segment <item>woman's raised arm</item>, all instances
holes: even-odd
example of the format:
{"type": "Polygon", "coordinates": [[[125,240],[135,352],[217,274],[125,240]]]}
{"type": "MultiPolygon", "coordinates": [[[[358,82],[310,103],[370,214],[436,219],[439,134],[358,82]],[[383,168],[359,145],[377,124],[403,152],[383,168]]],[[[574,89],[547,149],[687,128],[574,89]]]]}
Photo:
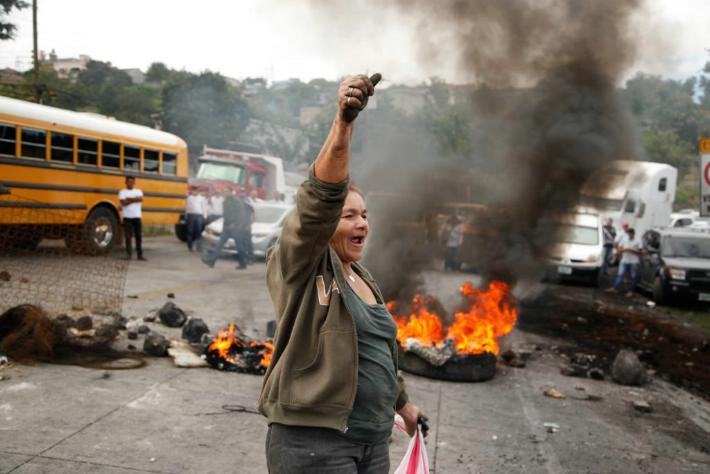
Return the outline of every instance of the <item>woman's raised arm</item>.
{"type": "Polygon", "coordinates": [[[358,112],[365,107],[370,96],[374,95],[374,88],[381,76],[377,74],[369,78],[365,75],[351,76],[341,82],[338,93],[338,109],[329,133],[315,162],[315,176],[320,180],[326,183],[338,183],[348,178],[349,172],[350,150],[354,120],[358,112]]]}

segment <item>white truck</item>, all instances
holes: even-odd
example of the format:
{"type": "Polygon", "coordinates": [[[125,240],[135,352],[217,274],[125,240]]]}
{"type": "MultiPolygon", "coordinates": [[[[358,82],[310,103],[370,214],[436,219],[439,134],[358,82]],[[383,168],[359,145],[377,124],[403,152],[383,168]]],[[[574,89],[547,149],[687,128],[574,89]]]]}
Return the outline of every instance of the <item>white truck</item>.
{"type": "Polygon", "coordinates": [[[666,164],[640,161],[618,160],[609,163],[594,173],[581,188],[581,206],[596,209],[603,219],[611,217],[618,232],[624,223],[635,229],[637,236],[641,236],[651,228],[667,227],[670,221],[677,185],[677,168],[666,164]]]}

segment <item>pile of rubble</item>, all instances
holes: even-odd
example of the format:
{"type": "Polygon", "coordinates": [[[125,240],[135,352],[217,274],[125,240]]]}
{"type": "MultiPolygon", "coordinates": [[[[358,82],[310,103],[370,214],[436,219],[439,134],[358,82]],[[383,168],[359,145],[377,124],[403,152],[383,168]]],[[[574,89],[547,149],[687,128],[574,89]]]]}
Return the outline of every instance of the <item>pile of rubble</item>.
{"type": "Polygon", "coordinates": [[[215,350],[215,343],[224,344],[225,331],[214,337],[203,319],[189,317],[187,313],[172,301],[168,301],[162,307],[151,310],[145,317],[125,317],[119,312],[102,308],[93,308],[89,311],[77,306],[70,311],[52,317],[36,305],[22,305],[11,308],[0,316],[0,355],[4,361],[69,363],[89,367],[110,369],[139,367],[145,365],[143,358],[147,356],[162,357],[171,356],[178,367],[203,367],[208,366],[224,370],[263,374],[268,366],[273,347],[270,341],[253,341],[241,333],[227,345],[228,349],[222,353],[215,350]],[[155,328],[159,324],[167,328],[182,328],[181,339],[170,339],[155,328]],[[128,358],[142,361],[134,364],[110,364],[115,360],[128,358]],[[142,351],[138,349],[141,337],[142,351]]]}

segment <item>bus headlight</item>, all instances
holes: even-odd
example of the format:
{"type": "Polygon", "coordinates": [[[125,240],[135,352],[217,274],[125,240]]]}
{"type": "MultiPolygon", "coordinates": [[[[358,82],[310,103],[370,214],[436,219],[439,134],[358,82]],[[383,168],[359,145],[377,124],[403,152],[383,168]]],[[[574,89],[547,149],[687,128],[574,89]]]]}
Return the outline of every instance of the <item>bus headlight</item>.
{"type": "Polygon", "coordinates": [[[680,269],[671,268],[670,267],[669,272],[671,279],[678,280],[685,280],[686,278],[686,270],[680,269]]]}

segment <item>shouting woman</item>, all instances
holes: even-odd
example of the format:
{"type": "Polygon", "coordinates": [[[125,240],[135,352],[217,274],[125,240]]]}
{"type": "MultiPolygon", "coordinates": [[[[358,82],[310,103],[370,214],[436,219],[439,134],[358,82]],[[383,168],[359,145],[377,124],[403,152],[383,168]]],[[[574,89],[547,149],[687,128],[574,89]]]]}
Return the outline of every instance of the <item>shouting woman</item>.
{"type": "Polygon", "coordinates": [[[396,347],[396,326],[384,303],[381,292],[371,276],[358,262],[362,256],[369,230],[364,200],[359,190],[349,184],[350,149],[355,117],[374,93],[374,82],[365,76],[354,76],[344,80],[339,87],[337,112],[328,136],[304,183],[298,191],[296,208],[287,218],[280,238],[269,254],[267,264],[267,282],[278,321],[272,361],[264,379],[258,408],[268,419],[269,427],[266,442],[266,455],[270,473],[389,473],[388,443],[396,411],[403,417],[410,436],[415,434],[419,417],[426,419],[420,409],[409,401],[402,380],[397,376],[396,347]]]}

